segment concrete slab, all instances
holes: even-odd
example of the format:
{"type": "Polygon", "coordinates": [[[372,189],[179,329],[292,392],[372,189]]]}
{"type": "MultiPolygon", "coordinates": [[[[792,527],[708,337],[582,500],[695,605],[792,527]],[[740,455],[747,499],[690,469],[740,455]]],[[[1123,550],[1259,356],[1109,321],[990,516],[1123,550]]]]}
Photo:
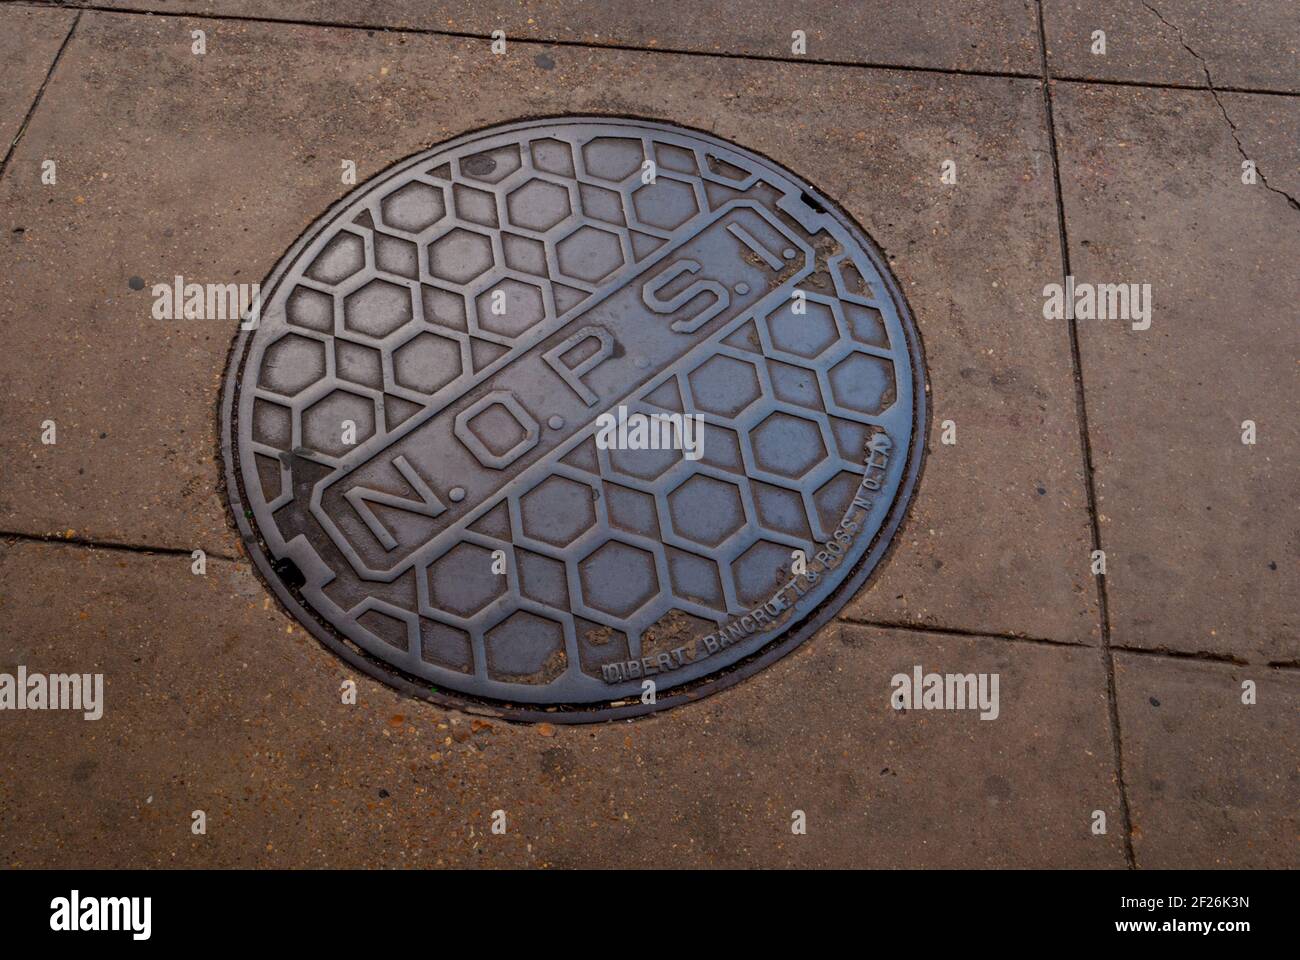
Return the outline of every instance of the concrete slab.
{"type": "Polygon", "coordinates": [[[1073,270],[1082,283],[1150,283],[1153,307],[1150,329],[1141,332],[1122,319],[1078,322],[1115,645],[1228,655],[1252,663],[1300,660],[1300,604],[1294,557],[1300,531],[1294,508],[1300,489],[1295,467],[1300,452],[1300,425],[1295,418],[1295,359],[1300,343],[1295,307],[1300,291],[1295,265],[1300,243],[1300,210],[1278,190],[1293,190],[1300,138],[1300,101],[1273,97],[1221,95],[1221,105],[1210,93],[1064,85],[1056,87],[1056,115],[1073,270]],[[1273,188],[1242,183],[1243,148],[1273,188]],[[1241,442],[1246,419],[1257,423],[1257,444],[1241,442]]]}
{"type": "MultiPolygon", "coordinates": [[[[182,6],[183,12],[436,31],[487,36],[500,29],[510,38],[748,56],[952,69],[1037,73],[1039,65],[1037,26],[1032,6],[1017,0],[970,0],[956,8],[939,0],[877,0],[862,4],[831,4],[808,0],[753,0],[743,4],[673,0],[645,4],[633,2],[591,3],[578,0],[489,0],[429,3],[424,0],[393,0],[379,5],[362,0],[287,0],[270,5],[253,0],[199,0],[175,5],[162,0],[110,0],[108,5],[125,10],[169,12],[169,6],[182,6]],[[805,31],[806,54],[792,53],[792,31],[805,31]]],[[[517,55],[530,59],[545,53],[529,45],[517,55]]]]}
{"type": "Polygon", "coordinates": [[[1226,868],[1294,869],[1300,865],[1300,792],[1295,722],[1300,703],[1300,672],[1127,654],[1116,655],[1116,676],[1127,784],[1134,822],[1134,849],[1139,867],[1163,869],[1226,868]],[[1242,704],[1244,681],[1255,683],[1255,705],[1242,704]]]}
{"type": "Polygon", "coordinates": [[[1089,828],[1094,808],[1118,823],[1102,659],[1097,650],[847,626],[832,627],[759,676],[703,702],[637,721],[582,727],[517,726],[447,713],[359,677],[357,704],[342,704],[339,684],[352,673],[274,608],[246,566],[213,560],[202,577],[192,575],[187,558],[24,542],[0,546],[0,604],[10,624],[0,641],[0,671],[100,672],[107,682],[103,718],[92,722],[66,712],[10,712],[0,748],[0,861],[7,866],[347,867],[352,866],[1123,866],[1121,833],[1093,836],[1089,828]],[[891,709],[891,677],[919,666],[930,672],[999,673],[999,716],[982,721],[975,712],[891,709]],[[793,810],[807,814],[807,835],[791,834],[793,810]],[[194,810],[207,814],[207,835],[190,832],[194,810]],[[506,834],[489,832],[494,810],[505,810],[506,834]]]}
{"type": "Polygon", "coordinates": [[[1052,75],[1078,78],[1300,92],[1300,11],[1291,0],[1116,0],[1105,3],[1088,3],[1077,0],[1042,0],[1049,65],[1052,75]],[[1105,31],[1105,55],[1093,54],[1094,30],[1105,31]]]}
{"type": "MultiPolygon", "coordinates": [[[[26,117],[76,14],[69,11],[6,6],[0,9],[0,63],[4,64],[3,71],[4,83],[0,85],[0,161],[6,156],[26,117]]],[[[39,177],[39,167],[35,172],[25,171],[24,175],[39,177]]]]}
{"type": "Polygon", "coordinates": [[[200,282],[259,281],[311,220],[349,189],[339,181],[341,160],[356,160],[359,179],[454,133],[522,116],[566,112],[644,114],[706,129],[772,156],[838,199],[889,253],[926,343],[935,423],[956,421],[959,443],[935,449],[885,579],[853,611],[859,617],[1094,643],[1097,624],[1068,342],[1064,329],[1038,320],[1039,290],[1060,272],[1050,168],[1039,86],[1032,82],[556,47],[549,67],[522,56],[494,57],[482,41],[258,23],[86,13],[16,158],[63,156],[67,173],[52,196],[13,178],[0,185],[7,231],[26,229],[0,281],[0,314],[14,346],[0,361],[15,430],[0,441],[8,469],[0,495],[4,529],[234,554],[217,490],[213,429],[218,382],[233,329],[228,321],[154,321],[150,286],[178,275],[200,282]],[[40,444],[40,424],[50,418],[60,425],[57,446],[40,444]],[[958,185],[939,183],[944,159],[958,162],[958,185]],[[207,30],[207,55],[191,54],[191,30],[207,30]]]}

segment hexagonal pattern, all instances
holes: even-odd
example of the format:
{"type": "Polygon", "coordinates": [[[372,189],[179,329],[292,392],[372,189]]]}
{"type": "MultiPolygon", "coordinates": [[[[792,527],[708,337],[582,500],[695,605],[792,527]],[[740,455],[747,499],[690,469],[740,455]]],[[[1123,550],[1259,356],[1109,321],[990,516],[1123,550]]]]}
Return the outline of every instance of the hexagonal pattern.
{"type": "Polygon", "coordinates": [[[491,269],[494,261],[490,239],[483,234],[463,228],[456,228],[429,245],[429,271],[435,276],[452,284],[465,284],[491,269]]]}
{"type": "Polygon", "coordinates": [[[456,214],[462,220],[488,227],[497,227],[498,219],[495,195],[485,190],[458,183],[453,189],[453,197],[456,214]]]}
{"type": "Polygon", "coordinates": [[[765,419],[750,434],[756,466],[761,470],[793,479],[801,478],[828,456],[819,425],[811,420],[777,411],[765,419]]]}
{"type": "Polygon", "coordinates": [[[485,643],[489,670],[494,676],[526,683],[541,683],[556,677],[566,666],[562,625],[553,620],[527,611],[517,611],[500,624],[486,632],[485,643]]]}
{"type": "Polygon", "coordinates": [[[660,176],[653,184],[643,185],[633,194],[632,203],[638,219],[641,223],[664,230],[671,230],[680,226],[700,212],[693,188],[688,183],[660,176]]]}
{"type": "Polygon", "coordinates": [[[559,176],[570,178],[574,177],[573,149],[571,143],[566,140],[548,137],[542,137],[532,141],[529,147],[534,167],[539,170],[559,176]]]}
{"type": "Polygon", "coordinates": [[[767,600],[780,585],[789,579],[793,560],[791,547],[766,540],[759,540],[746,550],[732,566],[737,583],[737,596],[745,605],[755,605],[767,600]]]}
{"type": "Polygon", "coordinates": [[[734,483],[727,482],[702,474],[695,474],[669,495],[668,499],[674,532],[703,546],[716,546],[744,527],[746,518],[739,489],[734,483]]]}
{"type": "Polygon", "coordinates": [[[476,304],[478,324],[481,329],[505,336],[518,336],[541,322],[545,316],[545,307],[541,290],[538,286],[508,277],[477,296],[476,304]]]}
{"type": "Polygon", "coordinates": [[[322,342],[294,334],[282,338],[267,348],[260,372],[259,385],[278,394],[293,396],[322,378],[326,371],[325,347],[322,342]]]}
{"type": "Polygon", "coordinates": [[[376,338],[382,338],[408,323],[413,317],[412,297],[409,288],[395,284],[385,280],[375,279],[345,298],[343,311],[345,328],[350,332],[359,333],[376,338]]]}
{"type": "Polygon", "coordinates": [[[828,375],[834,400],[842,407],[870,415],[879,415],[892,404],[895,398],[895,385],[892,362],[880,357],[854,352],[831,369],[828,375]]]}
{"type": "Polygon", "coordinates": [[[316,281],[327,284],[338,284],[365,268],[365,251],[363,239],[350,232],[341,232],[328,242],[306,270],[305,275],[316,281]]]}
{"type": "Polygon", "coordinates": [[[588,606],[614,616],[628,616],[655,596],[659,588],[654,558],[648,551],[611,539],[578,564],[583,599],[588,606]]]}
{"type": "Polygon", "coordinates": [[[767,324],[772,343],[776,349],[810,359],[816,358],[828,348],[839,342],[840,337],[831,308],[822,302],[805,301],[803,314],[796,314],[794,302],[787,302],[768,316],[767,324]]]}
{"type": "Polygon", "coordinates": [[[646,480],[656,480],[683,460],[683,456],[681,450],[669,449],[610,449],[609,456],[611,467],[615,472],[646,480]]]}
{"type": "Polygon", "coordinates": [[[393,376],[396,383],[411,390],[431,395],[460,376],[462,368],[461,347],[457,341],[428,332],[422,332],[393,351],[393,376]]]}
{"type": "Polygon", "coordinates": [[[532,179],[508,196],[506,202],[509,219],[513,225],[538,232],[548,231],[571,214],[571,204],[568,190],[554,183],[540,179],[532,179]]]}
{"type": "Polygon", "coordinates": [[[645,160],[644,148],[639,140],[628,138],[599,137],[593,139],[582,148],[587,175],[597,179],[616,182],[623,181],[640,170],[645,160]]]}
{"type": "Polygon", "coordinates": [[[438,622],[425,619],[420,620],[420,652],[423,659],[429,663],[464,673],[472,673],[473,655],[471,638],[466,631],[438,622]]]}
{"type": "Polygon", "coordinates": [[[401,187],[391,193],[381,201],[381,216],[386,225],[411,233],[418,233],[438,222],[446,213],[445,198],[440,188],[416,181],[401,187]]]}
{"type": "Polygon", "coordinates": [[[724,355],[710,357],[688,377],[696,408],[702,412],[730,419],[738,416],[761,396],[761,388],[757,371],[752,363],[724,355]]]}
{"type": "Polygon", "coordinates": [[[289,324],[325,333],[333,333],[334,323],[333,297],[304,286],[298,286],[289,297],[285,304],[286,320],[289,324]]]}
{"type": "Polygon", "coordinates": [[[374,435],[375,428],[374,400],[343,389],[336,389],[302,413],[303,446],[339,458],[374,435]]]}
{"type": "Polygon", "coordinates": [[[436,608],[461,618],[471,617],[504,594],[507,583],[505,576],[492,572],[493,559],[491,551],[477,544],[461,542],[431,564],[428,572],[430,604],[436,608]]]}
{"type": "Polygon", "coordinates": [[[467,178],[488,183],[498,183],[518,170],[521,166],[520,151],[516,144],[481,152],[464,158],[460,162],[460,169],[463,176],[467,178]]]}
{"type": "Polygon", "coordinates": [[[624,258],[617,234],[604,229],[589,225],[580,228],[557,244],[557,256],[562,274],[590,283],[599,282],[624,264],[624,258]]]}
{"type": "MultiPolygon", "coordinates": [[[[428,687],[526,703],[583,703],[620,697],[639,705],[638,673],[653,667],[661,691],[679,684],[681,651],[702,655],[702,636],[713,629],[733,640],[709,654],[705,672],[736,665],[802,622],[803,610],[777,628],[734,626],[788,582],[792,549],[819,554],[856,495],[867,489],[877,505],[849,550],[860,551],[901,507],[892,492],[861,486],[868,456],[875,485],[915,461],[912,437],[923,416],[905,307],[887,299],[893,289],[854,227],[829,210],[796,225],[788,213],[816,192],[765,161],[708,137],[637,121],[538,122],[478,133],[436,149],[361,189],[284,265],[261,327],[248,334],[239,376],[251,400],[235,404],[239,470],[231,479],[232,502],[256,529],[248,549],[291,560],[310,578],[328,568],[325,595],[339,607],[314,606],[310,584],[287,604],[305,603],[356,646],[428,687]],[[594,416],[618,407],[704,418],[699,460],[678,449],[599,449],[592,438],[594,416]],[[541,356],[587,325],[596,329],[556,366],[541,356]],[[654,184],[639,179],[647,155],[659,165],[654,184]],[[791,310],[795,288],[807,291],[806,313],[791,310]],[[751,202],[734,206],[735,187],[751,202]]],[[[833,602],[841,574],[836,570],[805,590],[808,607],[833,602]]]]}
{"type": "Polygon", "coordinates": [[[562,476],[551,476],[520,499],[521,525],[523,533],[532,538],[557,546],[566,546],[596,524],[596,515],[592,488],[562,476]]]}

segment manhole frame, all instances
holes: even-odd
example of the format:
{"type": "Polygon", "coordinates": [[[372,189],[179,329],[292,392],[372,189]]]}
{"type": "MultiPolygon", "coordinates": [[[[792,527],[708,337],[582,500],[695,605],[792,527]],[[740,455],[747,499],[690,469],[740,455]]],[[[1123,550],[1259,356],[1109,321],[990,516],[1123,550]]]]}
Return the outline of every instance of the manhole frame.
{"type": "Polygon", "coordinates": [[[477,138],[549,123],[642,124],[681,130],[724,149],[738,149],[772,168],[775,174],[806,186],[811,197],[850,230],[879,273],[896,307],[905,337],[913,381],[913,411],[907,463],[886,517],[859,560],[818,607],[771,642],[737,662],[665,692],[652,705],[625,699],[582,704],[542,706],[507,702],[455,691],[446,692],[422,685],[341,635],[291,588],[273,568],[269,553],[246,505],[233,429],[247,350],[256,331],[238,327],[227,354],[216,412],[217,456],[221,466],[217,490],[255,572],[285,613],[333,653],[363,674],[405,694],[446,709],[512,722],[582,724],[637,718],[704,699],[754,675],[797,648],[826,626],[889,558],[899,532],[910,514],[924,463],[929,433],[929,384],[923,343],[909,304],[881,249],[853,216],[802,173],[756,149],[678,121],[632,114],[554,114],[536,115],[470,129],[454,137],[427,145],[378,171],[352,189],[306,226],[260,285],[262,303],[272,302],[283,278],[305,247],[360,195],[411,166],[428,161],[425,155],[435,149],[453,149],[477,138]]]}

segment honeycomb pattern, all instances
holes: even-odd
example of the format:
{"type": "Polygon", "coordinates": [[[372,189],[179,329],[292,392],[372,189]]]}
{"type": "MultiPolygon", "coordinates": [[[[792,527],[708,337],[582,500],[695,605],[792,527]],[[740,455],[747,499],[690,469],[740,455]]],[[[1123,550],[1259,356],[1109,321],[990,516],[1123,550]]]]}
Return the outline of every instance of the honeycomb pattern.
{"type": "Polygon", "coordinates": [[[864,488],[864,452],[880,430],[894,439],[893,463],[906,462],[916,404],[904,317],[875,264],[843,221],[821,209],[796,208],[807,188],[748,154],[687,133],[631,124],[554,122],[489,133],[418,156],[377,185],[368,185],[289,262],[245,354],[237,430],[242,495],[269,549],[308,573],[304,600],[351,640],[406,674],[457,690],[507,700],[578,703],[626,696],[638,683],[610,683],[606,668],[677,649],[702,654],[696,641],[767,600],[789,577],[792,551],[820,551],[864,488]],[[666,360],[639,357],[622,395],[601,394],[588,419],[620,402],[633,412],[701,415],[705,422],[703,455],[694,460],[681,450],[599,449],[592,425],[528,408],[512,395],[508,372],[539,340],[621,295],[677,256],[703,260],[656,295],[676,311],[664,319],[646,296],[605,315],[612,343],[635,342],[635,325],[665,324],[704,303],[687,286],[714,277],[719,225],[738,224],[740,209],[758,210],[743,233],[763,251],[739,250],[746,279],[712,289],[721,316],[689,334],[690,348],[666,360]],[[443,411],[457,411],[453,435],[483,469],[454,487],[427,482],[422,466],[394,454],[397,440],[443,411]],[[388,482],[346,494],[330,493],[335,478],[386,466],[388,482]],[[393,547],[397,525],[420,540],[376,575],[366,564],[393,547]],[[653,183],[640,176],[651,159],[658,169],[653,183]],[[370,555],[351,547],[365,537],[370,555]]]}

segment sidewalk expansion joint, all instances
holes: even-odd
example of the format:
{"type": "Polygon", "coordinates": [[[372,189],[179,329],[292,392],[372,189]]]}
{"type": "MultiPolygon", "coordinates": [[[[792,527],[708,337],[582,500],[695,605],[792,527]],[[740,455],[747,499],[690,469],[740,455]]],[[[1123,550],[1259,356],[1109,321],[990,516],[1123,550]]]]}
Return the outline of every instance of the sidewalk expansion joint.
{"type": "Polygon", "coordinates": [[[960,638],[981,639],[992,639],[1037,645],[1074,648],[1084,650],[1097,649],[1091,645],[1076,641],[1068,641],[978,629],[944,626],[902,621],[892,621],[846,617],[840,617],[838,622],[848,626],[907,631],[960,638]]]}
{"type": "MultiPolygon", "coordinates": [[[[88,549],[135,553],[149,555],[162,555],[191,557],[195,548],[173,547],[126,543],[113,541],[104,541],[86,537],[67,537],[56,534],[35,534],[23,532],[0,530],[0,540],[9,545],[21,542],[78,547],[88,549]]],[[[204,549],[205,558],[237,563],[247,562],[243,558],[204,549]]]]}
{"type": "MultiPolygon", "coordinates": [[[[1133,838],[1132,818],[1124,772],[1122,737],[1116,685],[1114,658],[1111,647],[1109,605],[1106,578],[1103,574],[1096,577],[1101,640],[1106,675],[1108,704],[1117,782],[1124,829],[1124,849],[1127,864],[1131,870],[1137,867],[1133,838]]],[[[1084,479],[1094,551],[1103,551],[1094,476],[1094,462],[1091,448],[1077,322],[1067,321],[1074,380],[1084,479]]],[[[1055,126],[1042,0],[1036,2],[1042,72],[1041,80],[1045,117],[1051,155],[1063,280],[1072,274],[1055,126]]]]}
{"type": "Polygon", "coordinates": [[[0,179],[2,179],[9,166],[10,161],[32,118],[43,97],[45,90],[67,47],[83,14],[79,11],[76,15],[53,59],[19,128],[0,162],[0,179]]]}
{"type": "MultiPolygon", "coordinates": [[[[785,64],[797,66],[839,67],[856,69],[1032,81],[1041,80],[1037,73],[1008,70],[932,66],[872,61],[850,61],[802,56],[798,57],[770,54],[699,50],[684,48],[639,46],[633,43],[599,42],[553,38],[509,36],[510,42],[524,45],[638,53],[785,64]]],[[[61,3],[50,0],[21,0],[11,5],[50,9],[74,9],[120,16],[166,17],[345,30],[452,38],[490,43],[494,39],[490,35],[472,32],[354,22],[343,22],[165,9],[157,10],[129,9],[98,4],[61,3]]],[[[1130,80],[1063,75],[1052,78],[1057,82],[1196,91],[1206,91],[1206,86],[1190,83],[1130,80]]],[[[1219,92],[1300,98],[1300,91],[1274,89],[1266,87],[1220,86],[1214,88],[1219,92]]]]}

